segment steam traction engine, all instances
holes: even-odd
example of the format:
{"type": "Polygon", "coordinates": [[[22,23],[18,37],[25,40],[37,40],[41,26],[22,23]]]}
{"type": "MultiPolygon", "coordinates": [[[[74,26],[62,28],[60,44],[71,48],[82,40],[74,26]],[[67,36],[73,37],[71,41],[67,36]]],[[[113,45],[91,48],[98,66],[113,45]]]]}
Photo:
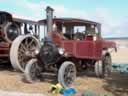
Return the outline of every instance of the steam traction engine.
{"type": "Polygon", "coordinates": [[[31,57],[31,54],[34,54],[35,49],[39,48],[40,46],[38,39],[39,39],[39,26],[36,22],[28,20],[21,19],[15,18],[13,18],[11,14],[6,12],[0,12],[0,61],[1,63],[5,63],[11,61],[11,63],[14,68],[15,69],[19,71],[24,71],[25,66],[27,62],[31,57]]]}
{"type": "Polygon", "coordinates": [[[99,23],[91,21],[73,18],[52,18],[53,16],[53,11],[54,10],[49,7],[47,9],[47,19],[43,20],[40,20],[39,23],[42,23],[47,24],[47,30],[48,32],[44,40],[44,44],[41,46],[40,50],[37,51],[35,57],[32,58],[28,63],[25,68],[25,79],[29,82],[31,83],[36,80],[40,78],[42,72],[49,72],[54,73],[56,74],[58,78],[58,82],[64,87],[68,87],[72,84],[76,77],[76,73],[80,71],[83,71],[88,69],[91,70],[92,68],[98,77],[103,77],[108,76],[111,72],[111,66],[112,62],[111,58],[110,49],[116,49],[116,44],[112,42],[109,42],[105,40],[101,37],[101,26],[99,23]]]}

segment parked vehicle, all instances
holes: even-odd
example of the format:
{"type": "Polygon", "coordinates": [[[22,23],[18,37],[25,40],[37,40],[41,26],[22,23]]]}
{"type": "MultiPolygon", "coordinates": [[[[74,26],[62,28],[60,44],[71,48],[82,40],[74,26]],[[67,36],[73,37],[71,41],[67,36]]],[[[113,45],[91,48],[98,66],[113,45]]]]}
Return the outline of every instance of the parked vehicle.
{"type": "Polygon", "coordinates": [[[14,68],[15,69],[19,71],[24,71],[25,66],[27,62],[30,58],[30,54],[28,55],[27,53],[31,53],[31,54],[33,53],[35,49],[34,48],[40,48],[39,37],[39,26],[37,22],[23,19],[15,18],[9,13],[8,12],[4,12],[0,11],[0,62],[2,63],[6,63],[10,61],[12,65],[14,68]],[[33,48],[33,51],[32,49],[33,48]],[[26,58],[23,58],[24,57],[26,58]]]}
{"type": "Polygon", "coordinates": [[[114,42],[110,42],[105,40],[101,37],[101,24],[99,23],[87,20],[78,19],[74,18],[52,18],[53,16],[53,9],[49,7],[46,9],[47,13],[47,19],[43,20],[40,20],[39,23],[43,23],[47,25],[47,32],[48,32],[44,40],[44,43],[39,50],[36,51],[36,55],[28,62],[25,68],[25,79],[29,82],[31,83],[39,79],[41,75],[41,73],[46,72],[48,72],[55,73],[58,78],[58,82],[65,88],[71,85],[74,81],[76,77],[77,72],[89,69],[90,70],[94,70],[97,76],[99,77],[103,77],[108,76],[111,72],[111,67],[112,61],[111,56],[110,49],[115,49],[116,51],[116,45],[114,42]]]}

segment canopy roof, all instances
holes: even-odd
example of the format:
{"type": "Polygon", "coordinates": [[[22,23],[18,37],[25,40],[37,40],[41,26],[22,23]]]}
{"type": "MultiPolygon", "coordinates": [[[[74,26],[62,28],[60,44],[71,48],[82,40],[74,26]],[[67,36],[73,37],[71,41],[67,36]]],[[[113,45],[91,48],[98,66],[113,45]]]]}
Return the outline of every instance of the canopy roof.
{"type": "Polygon", "coordinates": [[[0,11],[0,15],[4,14],[5,15],[6,15],[7,20],[12,21],[12,15],[9,13],[4,11],[0,11]]]}
{"type": "Polygon", "coordinates": [[[13,17],[10,13],[4,11],[0,11],[0,15],[3,14],[7,15],[7,18],[11,19],[11,20],[16,22],[21,23],[33,24],[37,24],[38,26],[38,22],[36,21],[25,19],[17,18],[13,17]]]}
{"type": "MultiPolygon", "coordinates": [[[[53,22],[57,24],[71,25],[78,26],[91,25],[96,25],[101,23],[91,21],[89,20],[80,19],[76,18],[55,18],[54,17],[53,22]]],[[[44,20],[40,20],[39,23],[42,23],[46,24],[46,19],[42,19],[44,20]]]]}
{"type": "Polygon", "coordinates": [[[11,16],[11,14],[7,12],[3,11],[0,11],[0,14],[6,14],[11,16]]]}
{"type": "Polygon", "coordinates": [[[31,24],[35,24],[38,25],[38,22],[30,20],[17,18],[13,18],[13,21],[21,23],[31,24]]]}

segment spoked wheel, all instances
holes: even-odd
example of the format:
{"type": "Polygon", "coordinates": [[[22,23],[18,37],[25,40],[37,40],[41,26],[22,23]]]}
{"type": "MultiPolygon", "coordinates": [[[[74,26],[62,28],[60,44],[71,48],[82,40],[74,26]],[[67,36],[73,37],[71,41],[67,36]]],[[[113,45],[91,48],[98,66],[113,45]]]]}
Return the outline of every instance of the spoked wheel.
{"type": "Polygon", "coordinates": [[[74,81],[76,78],[76,68],[74,63],[72,62],[67,61],[63,63],[60,68],[58,74],[58,82],[65,88],[69,87],[74,81]]]}
{"type": "Polygon", "coordinates": [[[100,77],[104,78],[102,77],[107,77],[111,74],[112,70],[112,65],[111,56],[106,56],[104,57],[103,58],[103,59],[96,62],[95,65],[95,70],[96,76],[100,77]]]}
{"type": "Polygon", "coordinates": [[[27,83],[32,83],[39,80],[39,78],[41,75],[40,76],[41,72],[41,68],[39,67],[36,59],[31,59],[26,66],[24,73],[24,77],[25,81],[29,82],[27,83]]]}
{"type": "Polygon", "coordinates": [[[18,36],[13,42],[10,49],[10,60],[13,67],[15,69],[18,71],[20,71],[24,72],[25,68],[26,65],[29,60],[35,56],[35,51],[38,50],[39,50],[40,46],[39,42],[34,36],[30,35],[20,35],[22,36],[18,36]]]}

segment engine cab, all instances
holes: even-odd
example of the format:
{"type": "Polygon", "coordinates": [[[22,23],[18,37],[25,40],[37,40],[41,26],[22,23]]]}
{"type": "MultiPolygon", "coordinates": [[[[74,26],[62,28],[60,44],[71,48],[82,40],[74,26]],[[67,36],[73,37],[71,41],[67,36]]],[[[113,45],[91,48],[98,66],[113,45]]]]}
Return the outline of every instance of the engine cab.
{"type": "MultiPolygon", "coordinates": [[[[54,43],[58,48],[62,48],[70,55],[76,58],[81,58],[81,59],[85,58],[90,59],[96,59],[96,60],[101,58],[102,46],[101,30],[101,26],[100,23],[95,22],[87,20],[80,19],[76,18],[53,18],[52,30],[51,35],[52,40],[54,43]]],[[[39,22],[42,22],[46,24],[47,24],[47,21],[45,20],[43,20],[39,22]]]]}

